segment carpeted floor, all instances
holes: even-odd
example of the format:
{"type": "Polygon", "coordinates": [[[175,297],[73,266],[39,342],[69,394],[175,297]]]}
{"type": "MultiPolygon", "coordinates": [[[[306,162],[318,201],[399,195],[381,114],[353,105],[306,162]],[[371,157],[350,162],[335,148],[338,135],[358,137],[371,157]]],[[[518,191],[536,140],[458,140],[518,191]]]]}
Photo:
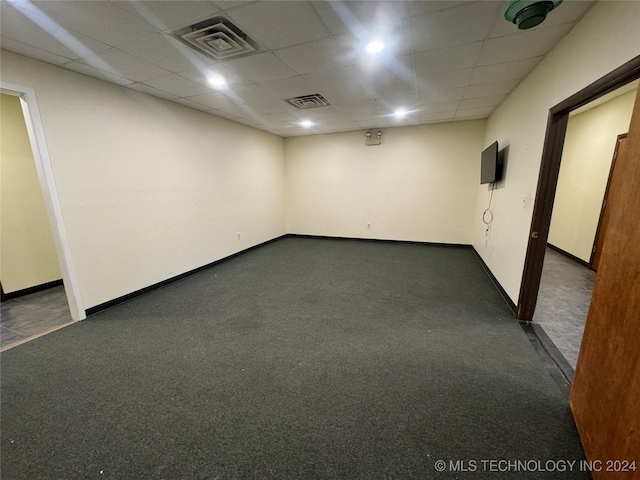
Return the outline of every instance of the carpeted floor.
{"type": "Polygon", "coordinates": [[[579,460],[585,457],[566,401],[470,249],[342,240],[284,238],[71,326],[2,353],[1,470],[2,479],[310,479],[589,478],[588,474],[560,472],[483,472],[481,460],[579,460]],[[475,460],[476,472],[451,472],[450,460],[466,469],[475,460]],[[436,460],[447,461],[445,472],[436,471],[436,460]]]}

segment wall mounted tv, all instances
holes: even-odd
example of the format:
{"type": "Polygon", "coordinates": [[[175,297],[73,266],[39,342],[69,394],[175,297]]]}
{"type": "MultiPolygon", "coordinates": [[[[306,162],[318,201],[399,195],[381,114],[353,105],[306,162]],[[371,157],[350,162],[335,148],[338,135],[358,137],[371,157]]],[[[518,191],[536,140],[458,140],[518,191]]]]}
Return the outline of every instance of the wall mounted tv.
{"type": "Polygon", "coordinates": [[[481,184],[493,183],[501,179],[502,173],[502,164],[499,157],[499,151],[498,142],[496,141],[483,151],[481,157],[481,184]]]}

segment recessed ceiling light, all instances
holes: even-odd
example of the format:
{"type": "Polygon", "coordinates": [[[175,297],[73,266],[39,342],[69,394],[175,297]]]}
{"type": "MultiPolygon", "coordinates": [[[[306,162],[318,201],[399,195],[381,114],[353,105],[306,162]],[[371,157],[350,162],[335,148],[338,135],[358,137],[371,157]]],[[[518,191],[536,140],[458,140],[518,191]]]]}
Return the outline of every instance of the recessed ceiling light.
{"type": "Polygon", "coordinates": [[[406,109],[404,108],[399,108],[395,110],[393,115],[397,118],[404,118],[407,114],[408,113],[406,109]]]}
{"type": "Polygon", "coordinates": [[[225,78],[220,75],[212,75],[210,76],[209,76],[207,80],[208,80],[209,84],[215,88],[222,88],[226,86],[227,84],[225,78]]]}
{"type": "Polygon", "coordinates": [[[301,126],[304,128],[309,128],[315,124],[312,121],[308,120],[304,120],[300,122],[300,126],[301,126]]]}
{"type": "Polygon", "coordinates": [[[381,41],[375,40],[369,43],[366,47],[366,51],[370,53],[377,53],[383,50],[384,49],[384,45],[381,41]]]}

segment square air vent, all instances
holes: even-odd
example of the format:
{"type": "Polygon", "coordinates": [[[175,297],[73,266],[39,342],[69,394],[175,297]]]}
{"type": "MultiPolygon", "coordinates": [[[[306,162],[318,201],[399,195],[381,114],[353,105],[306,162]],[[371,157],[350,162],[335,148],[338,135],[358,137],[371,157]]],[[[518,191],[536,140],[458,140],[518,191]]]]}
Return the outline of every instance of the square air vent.
{"type": "Polygon", "coordinates": [[[330,105],[328,101],[320,94],[311,94],[309,95],[299,96],[291,99],[287,99],[287,102],[300,109],[308,109],[322,107],[330,105]]]}
{"type": "Polygon", "coordinates": [[[221,17],[216,17],[181,29],[174,32],[174,35],[182,42],[201,53],[217,61],[222,61],[236,58],[252,54],[258,51],[257,45],[243,32],[225,18],[221,17]]]}

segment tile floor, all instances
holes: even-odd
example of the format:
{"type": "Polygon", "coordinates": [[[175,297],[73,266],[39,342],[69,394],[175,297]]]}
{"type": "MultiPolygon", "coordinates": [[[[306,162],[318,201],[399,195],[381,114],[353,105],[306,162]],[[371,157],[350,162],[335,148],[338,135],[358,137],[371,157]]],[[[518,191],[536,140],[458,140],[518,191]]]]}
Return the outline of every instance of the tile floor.
{"type": "Polygon", "coordinates": [[[63,285],[51,288],[5,301],[0,304],[0,349],[5,350],[72,322],[72,320],[63,285]]]}
{"type": "Polygon", "coordinates": [[[569,363],[575,369],[594,284],[596,273],[584,266],[547,247],[545,258],[538,300],[533,320],[541,326],[569,363]]]}

